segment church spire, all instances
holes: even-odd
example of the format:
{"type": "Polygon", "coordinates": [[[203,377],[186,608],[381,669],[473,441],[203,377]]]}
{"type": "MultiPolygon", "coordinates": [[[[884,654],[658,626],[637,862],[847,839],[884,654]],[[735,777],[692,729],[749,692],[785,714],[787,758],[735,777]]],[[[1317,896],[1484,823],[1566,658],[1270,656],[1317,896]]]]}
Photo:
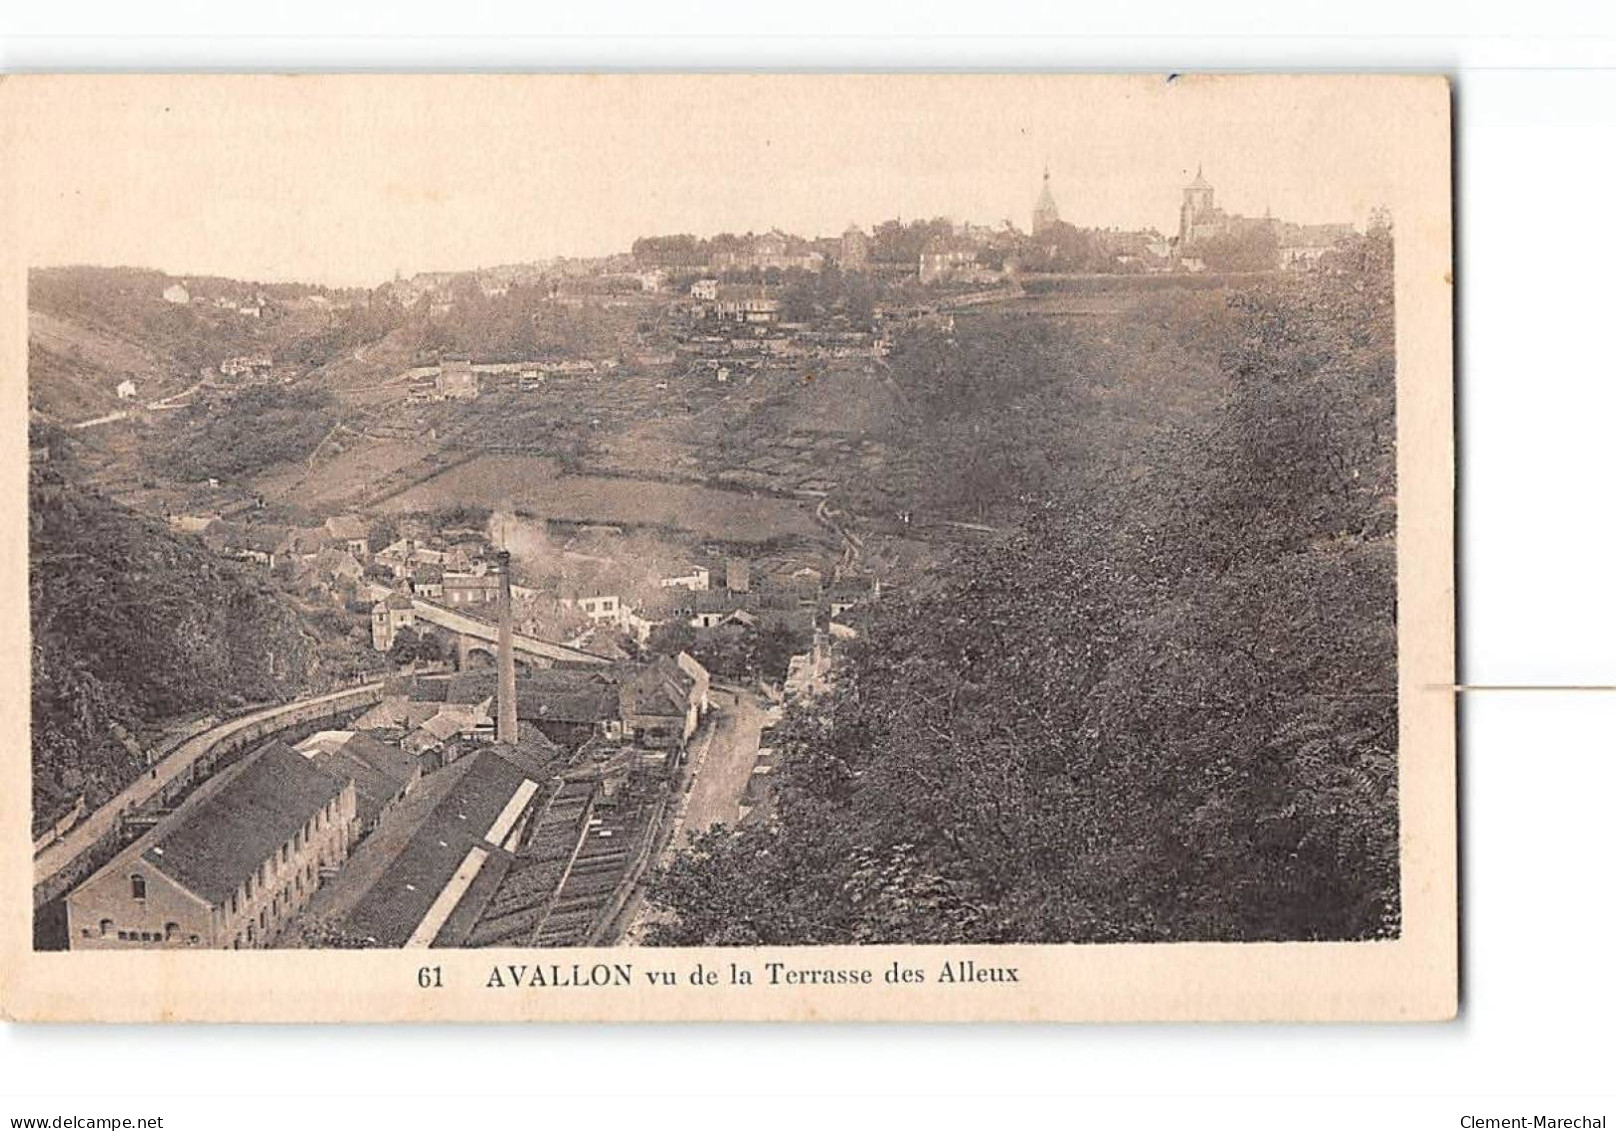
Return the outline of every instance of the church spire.
{"type": "Polygon", "coordinates": [[[1050,172],[1046,159],[1043,176],[1043,184],[1032,214],[1032,234],[1038,236],[1060,221],[1059,211],[1050,187],[1050,172]]]}

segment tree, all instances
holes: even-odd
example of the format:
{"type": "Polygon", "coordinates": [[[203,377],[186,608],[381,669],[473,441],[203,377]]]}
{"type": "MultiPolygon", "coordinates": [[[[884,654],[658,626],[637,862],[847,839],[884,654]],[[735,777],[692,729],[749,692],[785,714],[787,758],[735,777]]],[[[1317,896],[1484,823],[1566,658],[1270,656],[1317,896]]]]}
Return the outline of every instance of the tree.
{"type": "Polygon", "coordinates": [[[807,651],[812,643],[811,634],[794,629],[787,623],[780,621],[769,621],[759,627],[753,649],[757,671],[762,678],[776,682],[783,680],[788,670],[790,658],[807,651]]]}
{"type": "Polygon", "coordinates": [[[416,661],[433,664],[445,661],[450,654],[439,634],[428,629],[424,629],[419,634],[419,638],[415,653],[416,661]]]}
{"type": "Polygon", "coordinates": [[[654,626],[649,635],[646,649],[654,655],[676,655],[681,652],[690,652],[696,645],[696,631],[688,622],[681,619],[676,619],[654,626]]]}
{"type": "Polygon", "coordinates": [[[421,658],[421,637],[412,627],[405,625],[396,630],[392,644],[388,652],[389,660],[396,666],[406,666],[421,658]]]}
{"type": "Polygon", "coordinates": [[[396,519],[386,516],[382,516],[372,520],[368,532],[368,544],[375,549],[380,549],[391,545],[400,538],[398,523],[396,519]]]}
{"type": "Polygon", "coordinates": [[[1211,270],[1234,272],[1255,272],[1272,270],[1278,266],[1278,237],[1272,225],[1265,223],[1247,225],[1198,242],[1193,250],[1211,270]]]}

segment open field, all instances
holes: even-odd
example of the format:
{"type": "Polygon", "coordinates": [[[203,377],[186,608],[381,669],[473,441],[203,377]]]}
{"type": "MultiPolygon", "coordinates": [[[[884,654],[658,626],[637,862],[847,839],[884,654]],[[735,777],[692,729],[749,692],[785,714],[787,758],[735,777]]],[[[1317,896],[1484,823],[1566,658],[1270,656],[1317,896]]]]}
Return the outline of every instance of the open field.
{"type": "Polygon", "coordinates": [[[728,542],[761,542],[788,537],[823,538],[825,533],[812,519],[812,503],[766,497],[755,497],[698,486],[585,475],[561,476],[554,461],[541,457],[487,454],[418,484],[382,504],[385,513],[408,513],[461,504],[517,511],[543,519],[635,526],[657,526],[685,530],[712,540],[728,542]]]}
{"type": "Polygon", "coordinates": [[[354,504],[384,481],[418,465],[434,449],[418,441],[380,440],[349,436],[346,441],[351,445],[330,459],[321,459],[313,470],[302,462],[280,466],[255,480],[258,490],[268,499],[298,503],[316,509],[328,508],[337,509],[354,504]]]}

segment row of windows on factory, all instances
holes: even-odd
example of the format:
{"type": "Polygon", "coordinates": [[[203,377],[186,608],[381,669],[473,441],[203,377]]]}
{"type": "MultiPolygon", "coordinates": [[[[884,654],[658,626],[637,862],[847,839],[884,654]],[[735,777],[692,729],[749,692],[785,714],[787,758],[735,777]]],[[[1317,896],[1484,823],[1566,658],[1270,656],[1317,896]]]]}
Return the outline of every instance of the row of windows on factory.
{"type": "MultiPolygon", "coordinates": [[[[147,930],[116,930],[114,920],[105,917],[98,923],[99,935],[104,938],[110,938],[115,934],[119,941],[152,942],[167,942],[172,943],[181,941],[181,927],[179,923],[171,921],[166,923],[162,932],[147,930]]],[[[186,939],[190,944],[196,944],[201,940],[197,934],[189,934],[186,939]]],[[[87,938],[93,936],[90,928],[84,927],[81,934],[87,938]]]]}
{"type": "MultiPolygon", "coordinates": [[[[301,829],[294,833],[292,840],[284,844],[268,859],[264,861],[254,875],[248,875],[242,887],[230,896],[229,915],[239,914],[241,902],[252,903],[254,892],[269,888],[272,865],[277,872],[287,866],[292,856],[314,840],[317,833],[326,830],[336,823],[339,811],[339,799],[333,798],[301,829]]],[[[312,885],[316,866],[311,860],[302,871],[312,885]]],[[[302,890],[304,877],[300,875],[297,879],[298,889],[302,890]]]]}
{"type": "Polygon", "coordinates": [[[243,932],[237,934],[231,944],[231,949],[240,949],[243,945],[252,946],[261,938],[267,941],[272,927],[278,927],[284,914],[291,914],[301,903],[305,893],[311,894],[319,886],[312,863],[308,868],[297,875],[292,883],[274,896],[269,905],[260,909],[255,920],[248,922],[243,932]]]}
{"type": "MultiPolygon", "coordinates": [[[[284,888],[271,903],[278,903],[282,898],[287,898],[294,889],[300,896],[305,890],[312,891],[318,886],[317,879],[316,863],[311,860],[294,875],[292,884],[284,888]]],[[[228,914],[234,916],[240,913],[240,907],[243,900],[243,892],[239,891],[231,896],[228,914]]],[[[253,879],[249,878],[245,885],[244,896],[245,901],[250,903],[255,889],[253,879]]],[[[258,890],[263,890],[261,885],[258,890]]]]}

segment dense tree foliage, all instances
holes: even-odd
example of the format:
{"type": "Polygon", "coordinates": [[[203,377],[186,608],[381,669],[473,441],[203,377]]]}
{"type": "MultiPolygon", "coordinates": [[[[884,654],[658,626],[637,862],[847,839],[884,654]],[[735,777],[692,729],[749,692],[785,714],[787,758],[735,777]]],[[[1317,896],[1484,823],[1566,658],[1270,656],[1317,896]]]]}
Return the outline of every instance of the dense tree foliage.
{"type": "Polygon", "coordinates": [[[1279,265],[1279,238],[1272,225],[1261,223],[1242,226],[1197,243],[1192,250],[1211,270],[1229,272],[1251,272],[1272,270],[1279,265]]]}
{"type": "MultiPolygon", "coordinates": [[[[657,877],[652,899],[670,914],[653,941],[680,944],[1385,938],[1399,930],[1391,249],[1382,230],[1330,257],[1318,273],[1274,279],[1232,296],[1222,317],[1185,304],[1163,333],[1192,339],[1217,329],[1222,387],[1211,412],[1165,415],[1154,429],[1112,430],[1105,452],[1077,451],[1081,428],[1041,439],[1044,457],[1059,470],[1027,504],[1012,543],[962,552],[936,591],[883,601],[870,634],[843,652],[836,689],[818,705],[793,709],[778,733],[773,821],[709,833],[657,877]]],[[[937,357],[940,388],[953,385],[948,360],[937,357]]],[[[1013,389],[1037,402],[1045,381],[1013,389]]]]}
{"type": "Polygon", "coordinates": [[[747,681],[760,678],[777,684],[785,678],[791,656],[807,651],[812,645],[811,633],[776,617],[765,617],[755,629],[732,625],[699,630],[682,621],[667,622],[652,629],[645,651],[653,655],[675,655],[686,651],[716,677],[747,681]]]}
{"type": "Polygon", "coordinates": [[[92,806],[105,801],[144,768],[115,730],[135,733],[174,718],[298,694],[328,682],[323,641],[259,572],[213,555],[197,541],[75,485],[54,466],[33,468],[30,481],[30,612],[32,635],[32,740],[35,823],[48,823],[83,793],[92,806]]]}
{"type": "Polygon", "coordinates": [[[317,386],[260,385],[245,389],[221,402],[207,402],[177,414],[163,426],[144,456],[157,472],[185,481],[249,476],[281,462],[309,457],[338,420],[335,402],[328,390],[317,386]]]}

